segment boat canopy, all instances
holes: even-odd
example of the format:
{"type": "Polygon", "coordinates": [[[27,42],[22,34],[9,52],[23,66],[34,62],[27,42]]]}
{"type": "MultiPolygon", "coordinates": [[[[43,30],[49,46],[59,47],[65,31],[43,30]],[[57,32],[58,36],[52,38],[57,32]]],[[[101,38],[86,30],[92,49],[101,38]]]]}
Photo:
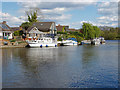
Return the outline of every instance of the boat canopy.
{"type": "Polygon", "coordinates": [[[70,40],[77,41],[76,38],[69,38],[66,40],[70,40]]]}

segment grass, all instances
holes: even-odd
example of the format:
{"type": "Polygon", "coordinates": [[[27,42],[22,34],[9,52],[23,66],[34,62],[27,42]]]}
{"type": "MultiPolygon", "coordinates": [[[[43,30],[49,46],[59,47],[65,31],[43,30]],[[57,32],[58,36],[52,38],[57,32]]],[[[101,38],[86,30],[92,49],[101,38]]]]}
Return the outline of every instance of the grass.
{"type": "Polygon", "coordinates": [[[25,43],[25,41],[19,41],[18,44],[25,43]]]}
{"type": "Polygon", "coordinates": [[[16,39],[12,39],[14,40],[10,40],[10,42],[16,42],[16,39]]]}

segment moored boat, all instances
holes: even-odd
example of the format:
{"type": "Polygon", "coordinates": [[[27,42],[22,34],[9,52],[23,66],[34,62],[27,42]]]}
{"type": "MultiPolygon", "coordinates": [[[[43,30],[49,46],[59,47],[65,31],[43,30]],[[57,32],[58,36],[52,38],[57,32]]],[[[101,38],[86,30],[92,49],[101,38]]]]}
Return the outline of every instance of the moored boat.
{"type": "Polygon", "coordinates": [[[94,38],[96,39],[91,40],[91,44],[94,45],[99,45],[100,43],[100,39],[98,38],[94,38]]]}
{"type": "Polygon", "coordinates": [[[68,38],[67,40],[57,41],[57,44],[61,46],[74,46],[78,45],[78,43],[75,38],[68,38]]]}
{"type": "Polygon", "coordinates": [[[105,41],[103,37],[98,38],[100,39],[100,43],[103,44],[105,44],[105,41]]]}
{"type": "Polygon", "coordinates": [[[62,42],[63,46],[74,46],[78,45],[78,43],[76,39],[74,38],[68,38],[67,40],[63,40],[62,42]]]}
{"type": "Polygon", "coordinates": [[[45,37],[41,37],[43,38],[39,38],[36,40],[37,39],[33,40],[31,40],[29,41],[30,40],[26,41],[29,45],[31,47],[56,47],[57,45],[57,38],[45,37]]]}
{"type": "Polygon", "coordinates": [[[81,45],[85,44],[90,45],[91,43],[91,41],[89,40],[83,40],[82,42],[81,40],[81,45]]]}

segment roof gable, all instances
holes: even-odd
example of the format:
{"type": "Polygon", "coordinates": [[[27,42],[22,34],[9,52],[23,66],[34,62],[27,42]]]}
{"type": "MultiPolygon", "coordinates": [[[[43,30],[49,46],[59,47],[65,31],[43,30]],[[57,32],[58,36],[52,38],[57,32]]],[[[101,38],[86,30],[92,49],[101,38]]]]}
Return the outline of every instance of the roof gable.
{"type": "Polygon", "coordinates": [[[10,30],[10,27],[8,25],[0,23],[0,27],[4,30],[10,30]]]}
{"type": "Polygon", "coordinates": [[[41,34],[44,33],[40,31],[35,27],[34,27],[28,32],[31,33],[37,34],[41,34]]]}

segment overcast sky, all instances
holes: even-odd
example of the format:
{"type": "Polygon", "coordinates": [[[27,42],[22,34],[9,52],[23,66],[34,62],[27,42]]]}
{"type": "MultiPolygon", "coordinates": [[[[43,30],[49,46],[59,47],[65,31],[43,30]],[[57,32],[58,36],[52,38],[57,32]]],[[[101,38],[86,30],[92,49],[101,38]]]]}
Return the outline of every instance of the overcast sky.
{"type": "Polygon", "coordinates": [[[55,24],[68,25],[71,27],[69,28],[74,28],[78,29],[81,28],[83,22],[88,22],[94,24],[92,25],[103,26],[111,26],[116,27],[118,24],[118,3],[116,2],[110,2],[110,0],[108,1],[102,2],[98,2],[98,0],[93,0],[90,2],[81,2],[84,0],[82,0],[78,2],[72,2],[74,1],[68,2],[34,2],[36,1],[17,2],[13,1],[15,2],[5,2],[0,3],[0,5],[2,8],[2,10],[0,10],[0,21],[7,21],[7,24],[11,26],[11,27],[18,26],[23,22],[27,21],[27,17],[25,13],[26,10],[27,12],[30,8],[31,9],[39,8],[38,16],[38,20],[41,21],[53,21],[57,23],[55,24]]]}

